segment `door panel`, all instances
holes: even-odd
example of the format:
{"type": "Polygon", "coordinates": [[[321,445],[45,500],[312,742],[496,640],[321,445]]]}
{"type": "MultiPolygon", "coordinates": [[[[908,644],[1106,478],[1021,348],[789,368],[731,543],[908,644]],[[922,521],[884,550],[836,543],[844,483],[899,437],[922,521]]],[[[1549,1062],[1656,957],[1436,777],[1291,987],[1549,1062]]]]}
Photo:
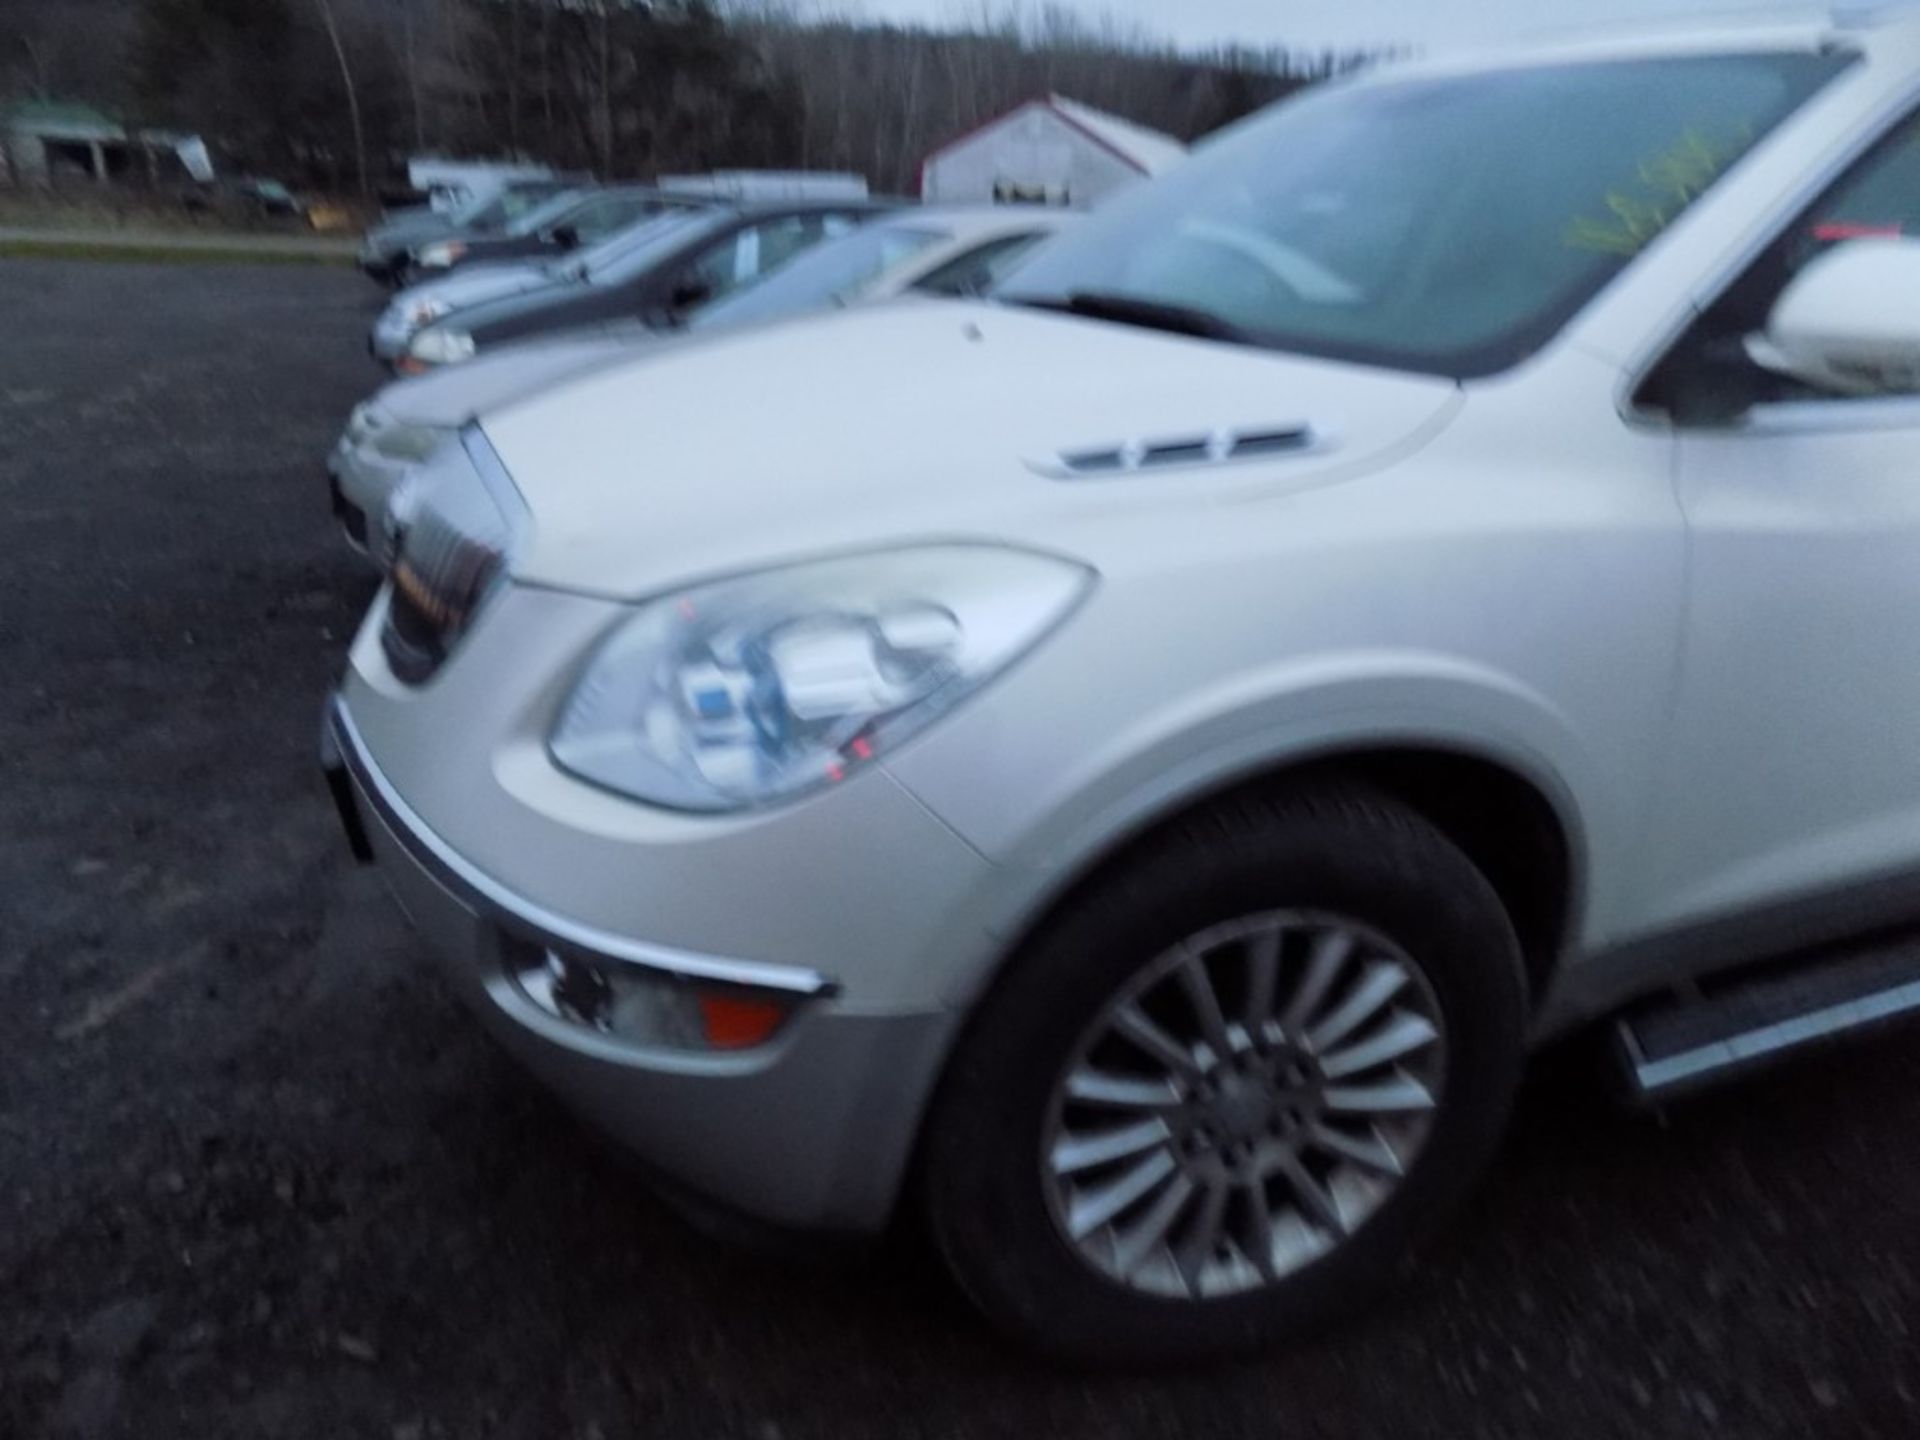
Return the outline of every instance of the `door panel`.
{"type": "MultiPolygon", "coordinates": [[[[1645,849],[1646,929],[1672,928],[1920,870],[1920,397],[1841,398],[1760,370],[1746,359],[1745,336],[1761,328],[1786,284],[1819,255],[1862,234],[1920,233],[1920,120],[1908,115],[1807,212],[1785,223],[1766,254],[1722,294],[1649,381],[1641,397],[1682,421],[1675,485],[1689,529],[1689,606],[1675,708],[1645,849]]],[[[1896,916],[1860,913],[1848,918],[1865,928],[1896,916]]],[[[1902,907],[1920,916],[1920,882],[1902,907]]],[[[1882,885],[1883,904],[1904,891],[1882,885]]]]}
{"type": "Polygon", "coordinates": [[[1816,402],[1762,407],[1735,431],[1686,434],[1679,447],[1679,496],[1690,530],[1689,609],[1676,713],[1647,849],[1656,922],[1677,923],[1920,866],[1920,401],[1816,402]]]}

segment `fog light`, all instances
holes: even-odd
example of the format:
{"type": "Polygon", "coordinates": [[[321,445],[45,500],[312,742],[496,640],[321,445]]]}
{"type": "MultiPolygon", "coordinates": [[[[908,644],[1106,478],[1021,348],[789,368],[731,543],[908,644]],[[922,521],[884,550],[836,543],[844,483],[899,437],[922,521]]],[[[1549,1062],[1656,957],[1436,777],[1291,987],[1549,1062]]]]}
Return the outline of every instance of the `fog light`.
{"type": "Polygon", "coordinates": [[[521,992],[540,1009],[559,1019],[637,1046],[695,1051],[738,1051],[754,1048],[773,1039],[792,1012],[793,1000],[735,987],[700,984],[617,961],[594,959],[513,941],[508,944],[508,970],[521,992]]]}
{"type": "Polygon", "coordinates": [[[703,1032],[708,1047],[718,1050],[749,1049],[764,1043],[774,1035],[786,1018],[786,1009],[778,1003],[763,999],[747,999],[710,993],[701,994],[699,1001],[703,1032]]]}

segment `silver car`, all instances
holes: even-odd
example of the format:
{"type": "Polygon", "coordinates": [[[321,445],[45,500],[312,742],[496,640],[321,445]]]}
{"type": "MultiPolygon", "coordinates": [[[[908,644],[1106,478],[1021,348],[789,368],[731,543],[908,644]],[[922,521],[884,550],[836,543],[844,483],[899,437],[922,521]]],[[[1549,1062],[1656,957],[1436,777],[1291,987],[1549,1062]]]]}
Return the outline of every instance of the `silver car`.
{"type": "MultiPolygon", "coordinates": [[[[465,364],[395,381],[355,409],[328,462],[334,510],[350,543],[363,552],[377,551],[388,499],[418,464],[472,419],[489,411],[673,338],[701,336],[857,303],[875,303],[905,295],[960,296],[978,293],[1011,270],[1035,244],[1075,220],[1071,212],[1009,207],[942,207],[903,211],[810,249],[766,277],[694,313],[679,331],[661,332],[632,319],[503,348],[465,364]]],[[[490,269],[472,277],[497,283],[490,269]]]]}
{"type": "Polygon", "coordinates": [[[1920,852],[1920,222],[1920,21],[1724,28],[1376,69],[1260,115],[1046,245],[985,303],[896,304],[710,338],[633,373],[599,370],[483,418],[426,463],[327,725],[342,813],[477,1012],[535,1072],[682,1187],[769,1222],[863,1232],[913,1205],[964,1290],[1008,1332],[1061,1354],[1131,1363],[1200,1356],[1316,1331],[1380,1293],[1459,1207],[1494,1154],[1531,1045],[1605,1020],[1631,1089],[1654,1100],[1920,1008],[1915,950],[1856,944],[1914,916],[1920,852]]]}

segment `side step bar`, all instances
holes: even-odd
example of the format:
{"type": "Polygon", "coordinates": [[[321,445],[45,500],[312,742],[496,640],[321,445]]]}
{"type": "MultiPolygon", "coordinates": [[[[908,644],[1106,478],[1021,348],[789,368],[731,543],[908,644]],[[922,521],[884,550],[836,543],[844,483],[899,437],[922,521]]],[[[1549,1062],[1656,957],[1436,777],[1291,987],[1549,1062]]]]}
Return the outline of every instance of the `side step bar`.
{"type": "Polygon", "coordinates": [[[1616,1020],[1616,1037],[1632,1100],[1653,1105],[1812,1048],[1908,1016],[1920,1016],[1920,943],[1909,941],[1896,947],[1827,957],[1787,969],[1772,966],[1760,977],[1730,978],[1706,988],[1663,996],[1635,1007],[1616,1020]]]}

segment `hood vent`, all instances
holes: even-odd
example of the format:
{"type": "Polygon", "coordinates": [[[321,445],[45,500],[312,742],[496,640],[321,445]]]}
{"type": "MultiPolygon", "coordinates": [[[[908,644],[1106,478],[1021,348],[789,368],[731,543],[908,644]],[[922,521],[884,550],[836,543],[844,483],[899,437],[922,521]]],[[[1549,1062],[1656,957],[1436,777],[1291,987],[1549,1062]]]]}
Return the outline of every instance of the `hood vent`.
{"type": "Polygon", "coordinates": [[[1029,461],[1030,469],[1055,479],[1100,478],[1182,466],[1201,466],[1306,453],[1325,448],[1325,440],[1309,426],[1302,424],[1177,436],[1064,451],[1050,457],[1029,461]]]}

